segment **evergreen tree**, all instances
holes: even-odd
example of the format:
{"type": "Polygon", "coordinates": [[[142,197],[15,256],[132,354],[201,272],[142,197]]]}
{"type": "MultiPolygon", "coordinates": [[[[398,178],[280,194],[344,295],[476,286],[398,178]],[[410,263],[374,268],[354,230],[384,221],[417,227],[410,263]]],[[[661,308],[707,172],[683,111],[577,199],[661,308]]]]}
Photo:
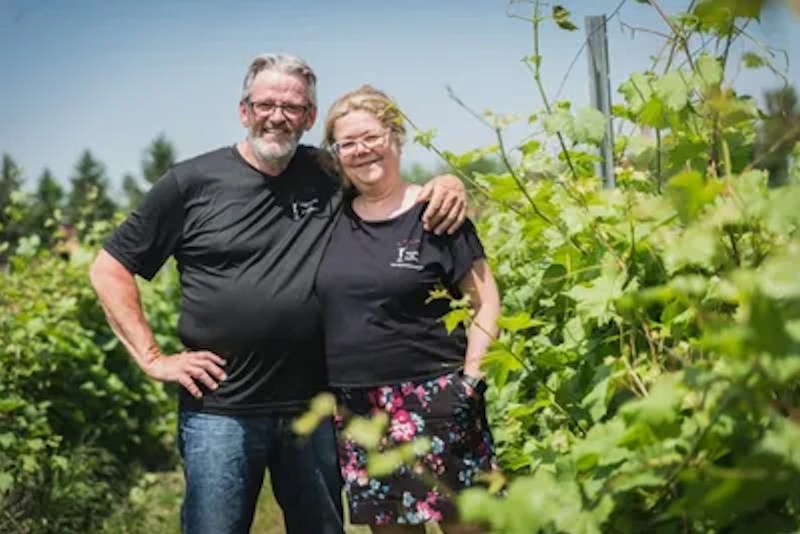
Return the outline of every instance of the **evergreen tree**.
{"type": "Polygon", "coordinates": [[[22,170],[9,154],[4,154],[2,160],[2,167],[0,171],[0,265],[5,264],[9,253],[23,234],[23,226],[21,221],[24,204],[21,200],[23,179],[22,170]]]}
{"type": "Polygon", "coordinates": [[[23,182],[22,170],[9,154],[3,154],[2,167],[0,178],[0,206],[8,206],[15,192],[21,190],[23,182]]]}
{"type": "Polygon", "coordinates": [[[38,179],[37,187],[33,197],[33,201],[26,219],[26,225],[27,233],[38,235],[42,243],[46,246],[52,246],[54,231],[61,222],[60,212],[64,196],[64,190],[54,177],[49,169],[45,169],[38,179]]]}
{"type": "Polygon", "coordinates": [[[109,187],[105,167],[99,160],[95,159],[89,150],[85,150],[76,164],[71,181],[71,187],[66,206],[66,213],[69,223],[75,225],[81,238],[85,235],[96,221],[111,220],[117,207],[108,192],[109,187]]]}
{"type": "Polygon", "coordinates": [[[143,177],[147,183],[152,184],[156,182],[176,161],[176,150],[173,144],[168,140],[164,134],[161,134],[154,139],[146,150],[142,163],[142,173],[143,177]]]}
{"type": "MultiPolygon", "coordinates": [[[[144,151],[141,163],[141,171],[145,184],[149,186],[154,183],[170,169],[176,160],[176,150],[173,144],[168,140],[164,134],[159,134],[144,151]]],[[[123,178],[122,186],[127,199],[127,210],[132,210],[138,205],[145,191],[141,186],[141,181],[132,174],[126,174],[123,178]]]]}
{"type": "Polygon", "coordinates": [[[122,184],[122,187],[126,197],[127,209],[129,211],[133,210],[139,203],[144,193],[137,179],[134,175],[129,173],[124,176],[122,184]]]}

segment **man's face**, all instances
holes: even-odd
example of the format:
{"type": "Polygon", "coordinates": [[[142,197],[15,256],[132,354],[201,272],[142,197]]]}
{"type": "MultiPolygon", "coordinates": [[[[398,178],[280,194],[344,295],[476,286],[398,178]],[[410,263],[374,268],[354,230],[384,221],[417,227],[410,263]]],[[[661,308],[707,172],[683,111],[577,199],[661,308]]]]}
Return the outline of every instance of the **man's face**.
{"type": "Polygon", "coordinates": [[[258,74],[251,87],[249,97],[240,103],[240,120],[248,130],[248,140],[256,156],[267,162],[286,160],[293,155],[304,132],[312,127],[316,116],[316,108],[308,101],[306,84],[302,78],[278,72],[265,71],[258,74]]]}

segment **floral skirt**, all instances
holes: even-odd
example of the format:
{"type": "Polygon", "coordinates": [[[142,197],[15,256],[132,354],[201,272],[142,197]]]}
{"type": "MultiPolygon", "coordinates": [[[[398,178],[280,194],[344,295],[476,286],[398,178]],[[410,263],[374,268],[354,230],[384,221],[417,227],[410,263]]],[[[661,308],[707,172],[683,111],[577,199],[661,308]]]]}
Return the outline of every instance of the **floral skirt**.
{"type": "Polygon", "coordinates": [[[452,497],[462,489],[481,483],[478,475],[498,468],[491,434],[486,419],[485,405],[482,399],[468,396],[458,373],[451,373],[431,379],[370,388],[337,389],[337,408],[338,454],[348,500],[351,524],[420,524],[433,521],[454,521],[459,517],[452,497]],[[388,450],[423,436],[430,440],[431,446],[427,453],[417,456],[413,465],[403,465],[390,475],[374,478],[367,473],[367,454],[364,448],[350,439],[345,430],[351,416],[370,417],[380,411],[388,412],[389,425],[378,447],[379,451],[388,450]]]}

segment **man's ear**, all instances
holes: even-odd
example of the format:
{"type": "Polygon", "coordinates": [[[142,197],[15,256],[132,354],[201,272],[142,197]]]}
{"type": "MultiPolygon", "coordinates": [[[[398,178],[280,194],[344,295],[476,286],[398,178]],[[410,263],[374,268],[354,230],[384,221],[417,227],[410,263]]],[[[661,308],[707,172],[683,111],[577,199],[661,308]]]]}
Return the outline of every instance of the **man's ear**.
{"type": "Polygon", "coordinates": [[[246,128],[250,128],[251,124],[250,117],[248,113],[248,106],[245,101],[241,100],[239,104],[239,116],[241,124],[246,128]]]}
{"type": "Polygon", "coordinates": [[[313,106],[308,112],[305,119],[304,127],[306,131],[311,130],[316,120],[317,116],[317,106],[313,106]]]}

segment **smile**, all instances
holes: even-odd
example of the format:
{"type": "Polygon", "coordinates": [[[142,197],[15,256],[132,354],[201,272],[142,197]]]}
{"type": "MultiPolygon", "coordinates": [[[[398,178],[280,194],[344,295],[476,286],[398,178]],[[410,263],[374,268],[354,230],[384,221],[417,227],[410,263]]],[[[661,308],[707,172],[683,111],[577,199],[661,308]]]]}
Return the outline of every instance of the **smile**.
{"type": "Polygon", "coordinates": [[[354,164],[353,167],[357,168],[361,168],[366,167],[375,163],[378,163],[382,161],[382,158],[372,158],[372,159],[362,162],[354,164]]]}

